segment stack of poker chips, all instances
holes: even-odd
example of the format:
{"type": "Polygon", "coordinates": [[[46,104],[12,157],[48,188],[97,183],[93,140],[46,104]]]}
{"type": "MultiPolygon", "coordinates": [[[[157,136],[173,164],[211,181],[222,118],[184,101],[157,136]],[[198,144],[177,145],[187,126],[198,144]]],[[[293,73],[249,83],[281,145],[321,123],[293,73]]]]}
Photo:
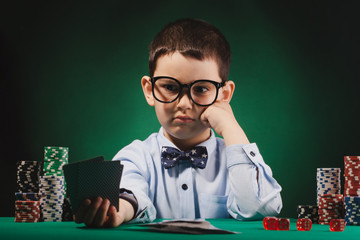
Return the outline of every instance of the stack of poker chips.
{"type": "Polygon", "coordinates": [[[35,161],[18,161],[17,164],[17,192],[20,193],[38,193],[39,189],[39,178],[41,166],[41,162],[35,161]]]}
{"type": "Polygon", "coordinates": [[[339,168],[317,168],[317,202],[319,205],[319,195],[322,194],[341,194],[340,175],[341,169],[339,168]]]}
{"type": "Polygon", "coordinates": [[[15,222],[39,222],[40,218],[40,205],[38,192],[39,190],[39,178],[41,166],[41,162],[33,161],[17,161],[17,189],[15,193],[15,222]]]}
{"type": "Polygon", "coordinates": [[[15,222],[39,222],[40,220],[40,202],[38,201],[31,201],[27,200],[23,201],[19,200],[15,202],[15,222]]]}
{"type": "Polygon", "coordinates": [[[319,194],[318,212],[319,216],[319,224],[329,224],[332,219],[343,219],[344,217],[344,198],[342,194],[319,194]]]}
{"type": "Polygon", "coordinates": [[[360,156],[345,156],[344,159],[345,170],[344,174],[345,180],[344,192],[345,204],[345,211],[346,209],[345,219],[346,225],[360,225],[360,156]]]}
{"type": "Polygon", "coordinates": [[[69,151],[67,147],[44,147],[44,159],[43,174],[44,175],[40,176],[39,192],[41,196],[40,201],[42,217],[43,221],[47,221],[58,222],[62,221],[64,199],[66,194],[66,190],[64,177],[62,169],[64,165],[68,163],[68,153],[69,151]]]}
{"type": "Polygon", "coordinates": [[[298,219],[302,219],[304,218],[311,219],[312,223],[318,223],[319,219],[318,212],[318,206],[316,205],[299,205],[297,211],[298,215],[298,219]]]}

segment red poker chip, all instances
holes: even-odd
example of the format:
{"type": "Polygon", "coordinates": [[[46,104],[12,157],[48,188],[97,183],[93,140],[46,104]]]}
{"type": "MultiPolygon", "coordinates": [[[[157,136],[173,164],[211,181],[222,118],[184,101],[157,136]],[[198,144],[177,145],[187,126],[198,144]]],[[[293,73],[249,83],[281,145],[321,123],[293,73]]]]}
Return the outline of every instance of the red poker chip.
{"type": "Polygon", "coordinates": [[[320,197],[319,200],[325,202],[339,202],[343,201],[343,198],[340,199],[340,198],[323,197],[320,197]]]}
{"type": "Polygon", "coordinates": [[[15,219],[15,222],[40,222],[40,219],[15,219]]]}
{"type": "Polygon", "coordinates": [[[355,190],[355,191],[359,189],[360,189],[360,187],[358,186],[354,186],[345,184],[344,187],[346,192],[346,190],[354,190],[355,190]]]}
{"type": "Polygon", "coordinates": [[[337,202],[329,202],[319,201],[319,207],[324,206],[341,206],[343,205],[343,201],[337,202]]]}
{"type": "Polygon", "coordinates": [[[325,220],[337,218],[343,218],[344,216],[339,214],[335,214],[333,215],[321,215],[319,216],[319,220],[325,220]]]}
{"type": "Polygon", "coordinates": [[[323,204],[334,205],[341,205],[343,202],[343,200],[333,199],[328,199],[320,198],[319,200],[319,204],[323,204]]]}
{"type": "Polygon", "coordinates": [[[15,207],[22,207],[27,208],[25,207],[30,208],[40,208],[40,205],[33,205],[19,204],[15,204],[15,207]]]}
{"type": "Polygon", "coordinates": [[[321,220],[325,220],[337,218],[341,218],[344,216],[340,215],[338,215],[334,214],[336,215],[320,215],[319,218],[321,220]]]}
{"type": "Polygon", "coordinates": [[[33,219],[40,218],[40,217],[39,213],[38,215],[33,215],[35,216],[30,215],[32,216],[28,215],[15,215],[16,218],[21,219],[33,219]]]}
{"type": "Polygon", "coordinates": [[[360,179],[359,179],[360,177],[345,177],[345,182],[347,182],[351,184],[358,185],[360,185],[360,179]]]}
{"type": "Polygon", "coordinates": [[[344,159],[355,159],[360,160],[360,156],[344,156],[344,159]]]}
{"type": "Polygon", "coordinates": [[[347,179],[346,181],[345,179],[345,184],[347,184],[353,186],[360,186],[360,180],[352,179],[347,179]]]}
{"type": "Polygon", "coordinates": [[[349,159],[345,159],[347,160],[344,160],[344,165],[356,165],[354,166],[359,165],[360,165],[360,160],[352,159],[354,160],[349,159]]]}
{"type": "Polygon", "coordinates": [[[15,208],[15,212],[40,212],[41,210],[40,209],[30,208],[15,208]]]}
{"type": "Polygon", "coordinates": [[[321,205],[319,204],[324,205],[339,205],[343,204],[343,201],[327,201],[319,200],[318,203],[319,201],[318,205],[321,205]]]}
{"type": "Polygon", "coordinates": [[[343,199],[343,195],[341,194],[319,194],[320,197],[325,198],[332,198],[343,199]]]}
{"type": "Polygon", "coordinates": [[[318,214],[321,215],[343,215],[341,214],[345,211],[341,211],[327,210],[327,211],[323,209],[322,209],[320,210],[319,210],[318,214]]]}
{"type": "Polygon", "coordinates": [[[345,165],[344,175],[347,175],[347,173],[352,173],[350,172],[357,173],[360,171],[360,166],[355,166],[345,165]]]}
{"type": "Polygon", "coordinates": [[[15,209],[40,209],[40,206],[33,206],[19,205],[15,205],[15,209]]]}
{"type": "Polygon", "coordinates": [[[350,197],[360,197],[360,190],[356,191],[347,191],[345,192],[345,196],[350,197]]]}
{"type": "Polygon", "coordinates": [[[15,212],[15,215],[33,215],[38,214],[41,212],[15,212]]]}
{"type": "Polygon", "coordinates": [[[344,156],[344,160],[356,160],[354,161],[359,160],[360,160],[360,156],[344,156]]]}
{"type": "Polygon", "coordinates": [[[40,214],[40,211],[15,211],[15,214],[40,214]]]}
{"type": "Polygon", "coordinates": [[[39,214],[38,216],[24,215],[15,215],[15,218],[20,219],[33,219],[40,218],[39,214]]]}
{"type": "Polygon", "coordinates": [[[342,213],[344,209],[345,208],[339,208],[337,209],[320,209],[318,210],[318,214],[322,214],[323,213],[327,214],[338,213],[342,213]]]}
{"type": "Polygon", "coordinates": [[[344,216],[340,215],[325,215],[323,216],[319,216],[319,220],[321,221],[325,221],[333,219],[344,218],[344,216]]]}
{"type": "Polygon", "coordinates": [[[344,176],[346,173],[347,172],[353,171],[356,172],[360,170],[360,165],[345,164],[344,167],[345,167],[344,172],[344,176]]]}
{"type": "Polygon", "coordinates": [[[24,207],[15,207],[15,210],[18,211],[40,211],[40,208],[36,208],[26,207],[28,208],[24,207]]]}
{"type": "Polygon", "coordinates": [[[350,181],[347,182],[344,184],[350,187],[359,187],[360,185],[360,183],[348,182],[350,181]]]}
{"type": "Polygon", "coordinates": [[[15,205],[27,205],[36,206],[40,206],[40,201],[15,201],[15,205]]]}
{"type": "Polygon", "coordinates": [[[359,162],[349,161],[345,161],[344,164],[345,168],[350,167],[350,168],[355,167],[353,168],[358,168],[359,165],[360,167],[360,160],[359,162]]]}
{"type": "Polygon", "coordinates": [[[331,206],[325,205],[320,205],[319,203],[319,208],[321,209],[332,210],[342,208],[344,207],[341,205],[329,205],[331,206]]]}

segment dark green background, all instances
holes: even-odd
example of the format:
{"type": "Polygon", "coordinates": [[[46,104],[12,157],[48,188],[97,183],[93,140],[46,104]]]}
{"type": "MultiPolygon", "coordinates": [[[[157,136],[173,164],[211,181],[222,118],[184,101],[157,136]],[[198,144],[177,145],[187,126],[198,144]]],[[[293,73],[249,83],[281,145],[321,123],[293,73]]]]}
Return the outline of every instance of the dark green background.
{"type": "Polygon", "coordinates": [[[168,22],[183,17],[203,18],[221,29],[232,46],[232,61],[230,79],[237,83],[232,105],[236,117],[251,141],[257,143],[266,163],[272,168],[273,174],[283,188],[282,194],[284,207],[281,216],[296,217],[296,205],[301,204],[315,204],[316,192],[316,167],[343,167],[343,155],[360,155],[359,98],[359,9],[355,1],[263,1],[191,0],[167,1],[107,1],[92,2],[66,1],[15,1],[0,4],[1,86],[2,119],[1,144],[1,216],[13,216],[13,210],[16,174],[15,162],[19,160],[43,160],[43,146],[68,146],[70,150],[70,163],[103,154],[109,161],[123,147],[135,139],[143,139],[160,128],[153,109],[146,104],[140,85],[141,76],[147,75],[148,45],[156,33],[168,22]]]}

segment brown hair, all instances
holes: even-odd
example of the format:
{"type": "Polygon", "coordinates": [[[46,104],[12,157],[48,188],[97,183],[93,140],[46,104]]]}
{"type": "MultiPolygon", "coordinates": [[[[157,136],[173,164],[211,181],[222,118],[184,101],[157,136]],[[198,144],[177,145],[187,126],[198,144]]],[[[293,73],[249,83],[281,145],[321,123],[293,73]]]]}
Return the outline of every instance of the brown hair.
{"type": "Polygon", "coordinates": [[[163,55],[172,53],[176,51],[180,52],[182,55],[200,60],[207,58],[213,58],[217,63],[222,81],[228,80],[231,56],[230,45],[218,28],[202,20],[192,19],[186,18],[188,19],[180,19],[167,25],[158,33],[150,44],[149,55],[149,73],[152,78],[156,68],[156,63],[158,58],[163,55]]]}

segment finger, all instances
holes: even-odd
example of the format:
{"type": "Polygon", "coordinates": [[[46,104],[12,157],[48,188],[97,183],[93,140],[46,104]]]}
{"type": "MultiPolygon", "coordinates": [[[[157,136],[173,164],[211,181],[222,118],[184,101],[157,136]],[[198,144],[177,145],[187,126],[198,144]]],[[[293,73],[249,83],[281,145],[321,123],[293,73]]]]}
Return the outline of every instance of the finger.
{"type": "Polygon", "coordinates": [[[85,215],[86,214],[91,203],[91,200],[89,199],[84,199],[81,204],[78,210],[75,215],[75,222],[78,223],[82,223],[85,215]]]}
{"type": "Polygon", "coordinates": [[[104,199],[96,214],[94,218],[94,220],[92,224],[96,227],[102,227],[104,224],[106,220],[108,211],[110,206],[110,201],[108,199],[104,199]]]}
{"type": "Polygon", "coordinates": [[[117,211],[115,207],[116,206],[110,206],[108,213],[108,218],[104,225],[104,226],[109,227],[116,227],[123,223],[124,220],[122,216],[121,218],[121,215],[120,210],[118,213],[117,211]]]}
{"type": "Polygon", "coordinates": [[[93,224],[94,218],[97,212],[103,201],[104,200],[100,197],[96,197],[92,202],[88,209],[88,210],[84,217],[84,223],[88,226],[92,226],[93,224]]]}
{"type": "Polygon", "coordinates": [[[200,120],[206,127],[211,128],[211,125],[209,121],[208,120],[207,115],[208,115],[206,111],[206,110],[201,114],[200,119],[200,120]]]}

